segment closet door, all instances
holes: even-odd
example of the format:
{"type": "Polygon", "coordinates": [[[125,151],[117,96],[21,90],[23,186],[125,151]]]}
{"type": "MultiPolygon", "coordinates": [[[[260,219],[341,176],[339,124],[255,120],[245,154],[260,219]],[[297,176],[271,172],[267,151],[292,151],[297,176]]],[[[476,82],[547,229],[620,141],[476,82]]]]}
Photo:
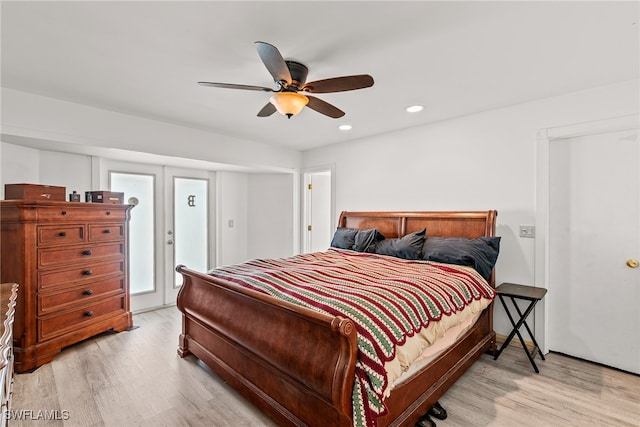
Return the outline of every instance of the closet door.
{"type": "Polygon", "coordinates": [[[640,270],[637,266],[640,255],[640,153],[638,133],[637,129],[593,134],[550,141],[549,149],[549,288],[549,349],[640,374],[640,270]]]}

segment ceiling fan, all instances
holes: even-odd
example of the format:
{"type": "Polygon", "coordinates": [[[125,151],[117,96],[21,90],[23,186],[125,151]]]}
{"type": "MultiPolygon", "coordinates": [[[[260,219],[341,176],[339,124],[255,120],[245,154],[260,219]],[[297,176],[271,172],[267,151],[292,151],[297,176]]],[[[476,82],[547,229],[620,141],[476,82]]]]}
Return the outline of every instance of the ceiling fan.
{"type": "Polygon", "coordinates": [[[255,41],[258,54],[277,85],[277,89],[259,86],[209,82],[197,82],[201,86],[270,92],[274,92],[269,101],[258,113],[257,117],[267,117],[278,111],[289,118],[297,114],[306,106],[320,113],[332,118],[339,118],[344,116],[344,112],[331,104],[316,97],[307,94],[312,93],[329,93],[347,91],[371,87],[374,83],[373,77],[366,74],[337,77],[306,83],[308,69],[305,65],[298,62],[284,59],[276,47],[266,42],[255,41]]]}

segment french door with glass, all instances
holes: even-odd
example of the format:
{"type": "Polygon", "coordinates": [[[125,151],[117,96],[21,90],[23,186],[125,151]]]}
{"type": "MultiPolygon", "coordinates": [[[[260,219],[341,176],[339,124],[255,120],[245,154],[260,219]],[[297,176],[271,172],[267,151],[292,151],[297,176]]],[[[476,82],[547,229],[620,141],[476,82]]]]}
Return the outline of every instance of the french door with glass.
{"type": "Polygon", "coordinates": [[[181,276],[175,272],[176,265],[182,264],[199,271],[206,271],[211,264],[211,234],[213,189],[211,184],[213,173],[205,171],[101,160],[101,182],[106,183],[110,191],[124,192],[124,202],[135,205],[131,212],[129,252],[130,288],[132,311],[137,312],[174,304],[181,284],[181,276]]]}
{"type": "Polygon", "coordinates": [[[165,233],[165,273],[168,280],[165,292],[167,301],[175,302],[179,290],[182,283],[182,276],[175,271],[175,267],[182,264],[194,270],[205,272],[211,267],[210,234],[210,229],[214,222],[210,220],[212,216],[212,188],[210,175],[207,171],[181,170],[167,167],[166,182],[169,196],[165,212],[165,220],[167,225],[165,233]]]}

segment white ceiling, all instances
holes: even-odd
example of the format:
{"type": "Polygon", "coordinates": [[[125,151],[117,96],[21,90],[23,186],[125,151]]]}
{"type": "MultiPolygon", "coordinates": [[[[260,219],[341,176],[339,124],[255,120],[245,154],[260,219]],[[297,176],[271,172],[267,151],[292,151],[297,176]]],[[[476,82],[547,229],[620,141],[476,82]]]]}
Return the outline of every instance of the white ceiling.
{"type": "Polygon", "coordinates": [[[355,139],[504,106],[638,78],[639,68],[639,2],[575,2],[392,1],[316,2],[299,1],[93,2],[14,2],[2,1],[2,86],[110,110],[178,124],[299,150],[355,139]],[[278,114],[262,119],[255,116],[268,100],[269,93],[200,87],[197,80],[275,87],[253,44],[258,40],[276,45],[285,59],[294,59],[309,66],[309,81],[345,75],[368,73],[376,79],[373,88],[318,96],[347,112],[342,119],[331,119],[307,108],[292,120],[278,114]],[[422,113],[408,114],[403,109],[415,103],[426,106],[422,113]],[[339,124],[352,124],[352,131],[338,130],[339,124]]]}

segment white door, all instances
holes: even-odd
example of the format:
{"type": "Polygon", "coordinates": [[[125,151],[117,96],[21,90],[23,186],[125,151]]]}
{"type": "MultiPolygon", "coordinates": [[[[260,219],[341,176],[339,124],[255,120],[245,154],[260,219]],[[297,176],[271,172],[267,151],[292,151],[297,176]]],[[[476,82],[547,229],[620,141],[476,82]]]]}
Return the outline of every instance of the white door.
{"type": "Polygon", "coordinates": [[[548,227],[549,269],[549,293],[547,302],[549,307],[549,349],[640,374],[640,270],[633,261],[640,259],[640,153],[638,133],[636,129],[594,134],[550,141],[549,147],[549,223],[548,227]]]}
{"type": "Polygon", "coordinates": [[[169,193],[165,210],[165,274],[168,279],[165,289],[167,303],[174,303],[182,282],[182,276],[175,271],[175,267],[182,264],[194,270],[205,272],[213,265],[212,261],[213,257],[210,248],[213,220],[212,212],[213,188],[211,184],[213,174],[206,171],[187,170],[183,169],[167,168],[165,185],[169,193]]]}
{"type": "Polygon", "coordinates": [[[129,260],[131,311],[138,312],[174,304],[181,283],[180,276],[175,271],[175,266],[179,263],[200,271],[206,271],[211,263],[211,226],[214,222],[211,208],[213,187],[210,183],[215,175],[211,172],[187,169],[177,169],[161,166],[99,159],[99,179],[98,187],[124,193],[124,201],[136,205],[131,211],[129,230],[129,260]]]}
{"type": "Polygon", "coordinates": [[[331,216],[332,214],[332,181],[331,170],[322,170],[320,171],[308,172],[304,174],[305,180],[305,218],[306,222],[305,241],[304,247],[306,252],[314,252],[325,251],[329,248],[333,232],[331,216]]]}
{"type": "Polygon", "coordinates": [[[163,170],[162,166],[122,162],[104,159],[100,161],[100,172],[101,178],[97,188],[124,193],[124,203],[134,204],[129,225],[129,268],[131,303],[131,311],[138,312],[164,305],[164,273],[162,267],[163,242],[157,238],[161,235],[163,220],[162,215],[165,196],[163,177],[163,170]]]}

